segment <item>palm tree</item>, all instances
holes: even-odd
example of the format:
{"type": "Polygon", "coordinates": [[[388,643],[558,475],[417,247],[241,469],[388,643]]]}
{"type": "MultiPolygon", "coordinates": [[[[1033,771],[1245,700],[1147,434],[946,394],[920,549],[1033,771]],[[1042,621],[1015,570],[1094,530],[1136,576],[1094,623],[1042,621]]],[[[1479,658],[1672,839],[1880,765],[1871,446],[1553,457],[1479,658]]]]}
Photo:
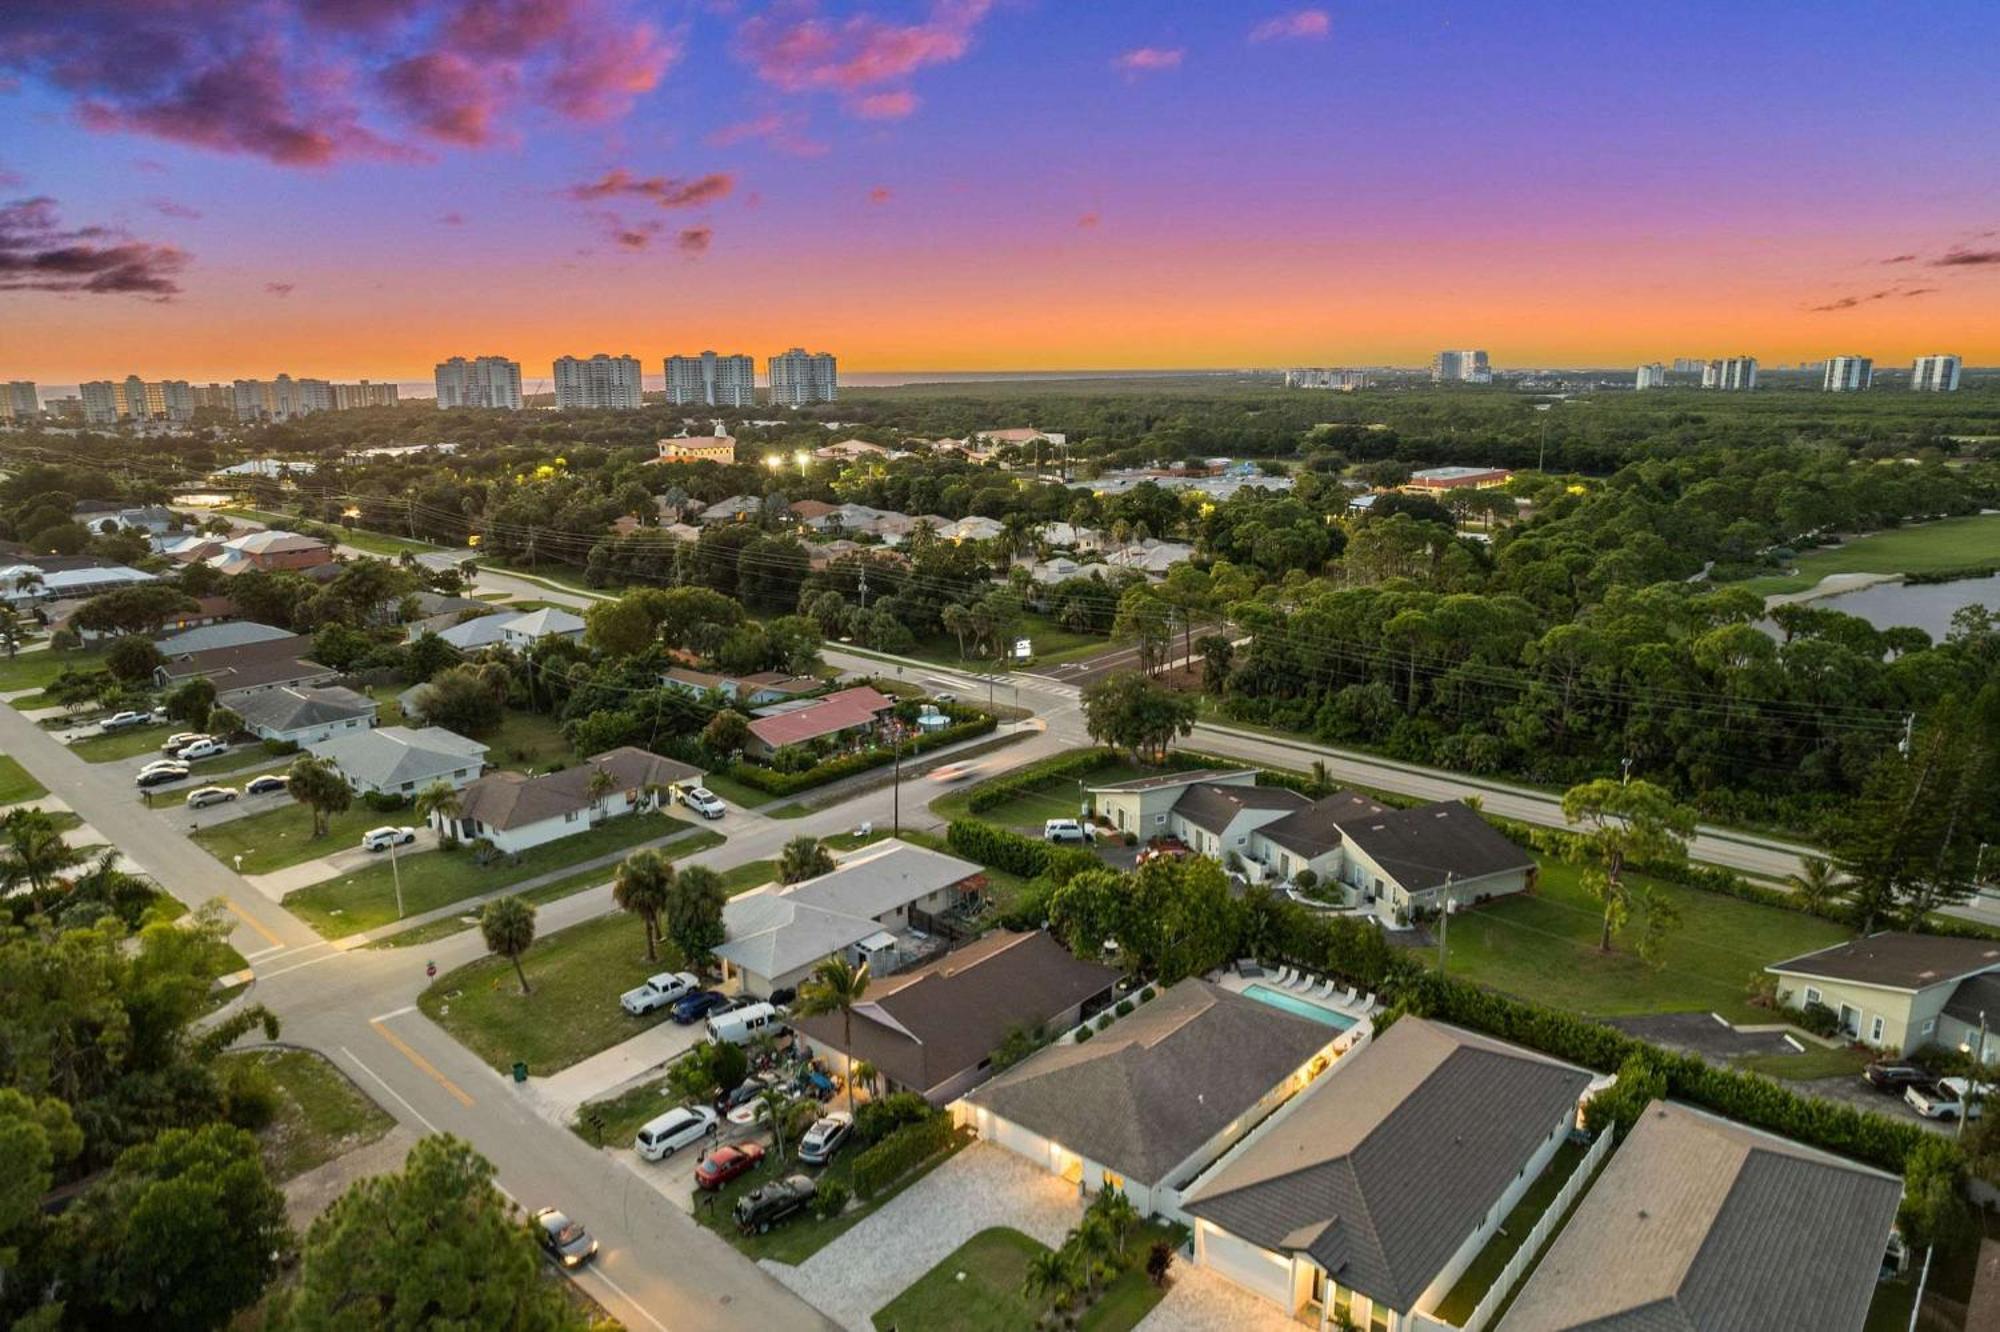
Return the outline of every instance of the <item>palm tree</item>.
{"type": "Polygon", "coordinates": [[[777,1085],[769,1085],[760,1092],[755,1101],[756,1108],[755,1117],[770,1125],[773,1136],[773,1162],[783,1159],[786,1118],[792,1101],[777,1085]]]}
{"type": "Polygon", "coordinates": [[[850,1074],[852,1082],[866,1088],[873,1098],[876,1092],[879,1075],[878,1069],[871,1062],[863,1060],[853,1063],[850,1074]]]}
{"type": "Polygon", "coordinates": [[[832,855],[816,837],[801,836],[789,840],[782,849],[779,864],[779,879],[782,884],[792,884],[831,872],[836,867],[832,855]]]}
{"type": "Polygon", "coordinates": [[[1045,1297],[1058,1309],[1067,1308],[1075,1296],[1076,1275],[1073,1261],[1067,1249],[1043,1250],[1031,1257],[1025,1271],[1024,1292],[1032,1297],[1045,1297]]]}
{"type": "Polygon", "coordinates": [[[61,873],[84,862],[88,858],[65,842],[50,816],[40,809],[18,809],[8,814],[0,825],[4,832],[4,842],[0,842],[0,889],[12,891],[25,885],[36,899],[41,898],[61,873]]]}
{"type": "Polygon", "coordinates": [[[514,964],[523,997],[532,993],[520,959],[535,938],[535,908],[518,895],[511,895],[488,902],[480,914],[479,925],[489,953],[506,957],[514,964]]]}
{"type": "Polygon", "coordinates": [[[1117,1248],[1111,1225],[1103,1215],[1088,1211],[1072,1234],[1071,1241],[1075,1247],[1079,1264],[1089,1289],[1094,1291],[1098,1282],[1109,1270],[1109,1261],[1117,1248]]]}
{"type": "Polygon", "coordinates": [[[446,844],[456,844],[455,823],[462,811],[462,802],[458,793],[451,785],[443,781],[437,781],[418,793],[413,803],[417,813],[438,827],[446,844]]]}
{"type": "Polygon", "coordinates": [[[618,780],[604,767],[596,766],[586,786],[586,792],[593,810],[596,814],[602,814],[605,800],[618,788],[618,780]]]}
{"type": "Polygon", "coordinates": [[[1844,895],[1848,882],[1829,859],[1816,856],[1802,857],[1799,871],[1787,877],[1786,882],[1808,912],[1818,913],[1844,895]]]}
{"type": "Polygon", "coordinates": [[[1140,1215],[1123,1191],[1113,1185],[1106,1185],[1091,1204],[1090,1213],[1101,1217],[1108,1227],[1115,1241],[1118,1254],[1123,1256],[1127,1239],[1140,1223],[1140,1215]]]}
{"type": "Polygon", "coordinates": [[[643,923],[647,961],[657,961],[658,916],[667,906],[675,875],[675,866],[656,848],[641,848],[627,856],[619,865],[614,878],[614,901],[620,908],[641,918],[643,923]]]}
{"type": "Polygon", "coordinates": [[[850,1113],[854,1108],[854,1080],[852,1066],[851,1018],[853,1009],[864,998],[869,982],[869,971],[866,963],[856,968],[843,955],[824,959],[815,967],[812,977],[801,985],[793,1011],[802,1017],[839,1013],[843,1024],[842,1052],[850,1059],[847,1093],[850,1113]]]}

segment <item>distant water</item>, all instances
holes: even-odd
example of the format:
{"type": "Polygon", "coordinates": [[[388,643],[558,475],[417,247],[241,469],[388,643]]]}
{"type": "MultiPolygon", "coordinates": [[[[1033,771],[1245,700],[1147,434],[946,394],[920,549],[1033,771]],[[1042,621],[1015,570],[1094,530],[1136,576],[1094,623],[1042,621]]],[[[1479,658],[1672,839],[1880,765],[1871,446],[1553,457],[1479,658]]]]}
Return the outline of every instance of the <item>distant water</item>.
{"type": "Polygon", "coordinates": [[[1879,629],[1894,627],[1914,627],[1924,630],[1935,640],[1942,640],[1948,632],[1953,614],[1962,607],[1979,604],[2000,612],[2000,574],[1979,578],[1918,585],[1883,583],[1810,601],[1809,605],[1861,617],[1879,629]]]}

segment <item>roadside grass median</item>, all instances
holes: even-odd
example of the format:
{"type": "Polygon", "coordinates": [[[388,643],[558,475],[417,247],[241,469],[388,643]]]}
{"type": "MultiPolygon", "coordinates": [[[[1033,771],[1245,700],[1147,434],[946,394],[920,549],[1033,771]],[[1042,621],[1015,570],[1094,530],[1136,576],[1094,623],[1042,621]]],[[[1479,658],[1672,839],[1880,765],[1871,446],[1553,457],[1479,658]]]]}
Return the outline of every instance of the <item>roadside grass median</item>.
{"type": "Polygon", "coordinates": [[[4,805],[39,799],[48,795],[47,789],[40,783],[15,759],[5,754],[0,754],[0,805],[4,805]]]}
{"type": "Polygon", "coordinates": [[[313,1051],[283,1048],[263,1048],[223,1054],[220,1060],[254,1066],[271,1079],[277,1093],[277,1112],[258,1134],[266,1166],[273,1180],[281,1183],[386,1136],[396,1122],[328,1060],[313,1051]]]}
{"type": "MultiPolygon", "coordinates": [[[[0,656],[0,693],[28,690],[45,690],[67,668],[88,671],[101,668],[107,650],[93,647],[89,649],[63,650],[47,649],[17,654],[11,658],[0,656]]],[[[20,700],[14,705],[18,707],[28,700],[20,700]]],[[[45,702],[30,706],[48,706],[45,702]]]]}
{"type": "Polygon", "coordinates": [[[250,875],[263,874],[357,847],[362,834],[373,827],[396,823],[401,814],[385,814],[370,809],[357,800],[349,809],[331,818],[327,835],[311,838],[312,811],[282,794],[274,808],[200,828],[192,839],[224,864],[234,867],[234,855],[243,855],[241,872],[250,875]]]}
{"type": "Polygon", "coordinates": [[[586,832],[536,847],[514,857],[497,859],[483,868],[465,845],[404,855],[392,864],[387,853],[363,868],[287,894],[283,904],[326,938],[341,938],[397,922],[397,886],[399,877],[404,917],[416,915],[469,898],[490,894],[538,876],[663,838],[690,827],[685,821],[659,813],[639,813],[611,819],[586,832]]]}
{"type": "Polygon", "coordinates": [[[71,753],[87,762],[99,763],[141,756],[166,757],[160,747],[170,736],[186,729],[178,724],[160,724],[133,727],[113,732],[96,734],[76,739],[69,746],[71,753]]]}

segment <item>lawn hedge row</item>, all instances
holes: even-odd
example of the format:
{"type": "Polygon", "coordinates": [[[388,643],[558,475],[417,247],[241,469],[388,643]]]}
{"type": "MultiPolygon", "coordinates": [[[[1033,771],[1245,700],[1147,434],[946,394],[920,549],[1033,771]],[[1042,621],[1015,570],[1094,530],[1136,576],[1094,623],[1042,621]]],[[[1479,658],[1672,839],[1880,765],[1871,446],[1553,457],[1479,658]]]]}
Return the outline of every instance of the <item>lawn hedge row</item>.
{"type": "Polygon", "coordinates": [[[1106,746],[1070,752],[1026,765],[1016,771],[980,784],[967,794],[966,807],[970,813],[980,813],[1020,797],[1036,794],[1039,786],[1054,779],[1081,777],[1110,765],[1118,760],[1118,752],[1106,746]]]}
{"type": "Polygon", "coordinates": [[[951,850],[982,865],[1032,879],[1045,877],[1057,883],[1065,883],[1079,871],[1101,867],[1102,862],[1090,852],[1068,847],[1061,847],[974,819],[958,819],[948,825],[946,841],[951,850]]]}
{"type": "MultiPolygon", "coordinates": [[[[843,778],[890,764],[895,758],[893,750],[879,748],[837,756],[799,773],[780,773],[771,768],[739,761],[727,771],[733,779],[771,795],[788,796],[843,778]]],[[[998,724],[993,716],[982,714],[975,719],[955,724],[933,734],[919,737],[903,746],[903,757],[907,759],[993,731],[998,724]]]]}
{"type": "Polygon", "coordinates": [[[895,1130],[856,1157],[851,1173],[851,1180],[855,1195],[864,1200],[870,1200],[911,1172],[953,1146],[958,1134],[949,1115],[940,1112],[895,1130]]]}

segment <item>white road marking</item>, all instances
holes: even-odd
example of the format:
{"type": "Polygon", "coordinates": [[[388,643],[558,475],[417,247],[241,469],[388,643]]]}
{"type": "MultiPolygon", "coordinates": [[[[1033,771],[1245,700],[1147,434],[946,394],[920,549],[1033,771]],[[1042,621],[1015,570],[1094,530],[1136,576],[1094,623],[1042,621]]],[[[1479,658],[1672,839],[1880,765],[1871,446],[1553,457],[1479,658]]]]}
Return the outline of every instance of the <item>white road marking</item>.
{"type": "Polygon", "coordinates": [[[345,954],[341,952],[329,952],[316,957],[275,970],[262,973],[262,979],[268,980],[300,969],[343,957],[345,954]]]}
{"type": "Polygon", "coordinates": [[[367,1020],[371,1022],[378,1022],[397,1017],[416,1011],[417,1005],[408,1005],[377,1015],[367,1020]]]}
{"type": "Polygon", "coordinates": [[[588,1274],[602,1281],[660,1332],[669,1332],[667,1327],[600,1268],[593,1267],[588,1274]]]}
{"type": "Polygon", "coordinates": [[[253,962],[260,958],[287,950],[288,945],[280,944],[265,948],[243,955],[246,961],[253,962]]]}
{"type": "Polygon", "coordinates": [[[399,1103],[433,1135],[441,1132],[436,1125],[420,1112],[378,1074],[343,1045],[339,1048],[342,1053],[371,1078],[399,1103]]]}

